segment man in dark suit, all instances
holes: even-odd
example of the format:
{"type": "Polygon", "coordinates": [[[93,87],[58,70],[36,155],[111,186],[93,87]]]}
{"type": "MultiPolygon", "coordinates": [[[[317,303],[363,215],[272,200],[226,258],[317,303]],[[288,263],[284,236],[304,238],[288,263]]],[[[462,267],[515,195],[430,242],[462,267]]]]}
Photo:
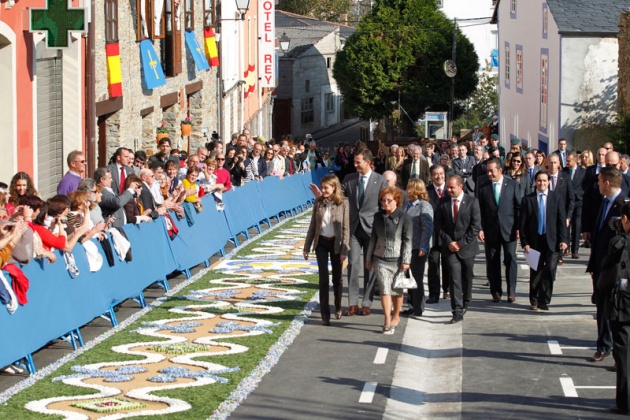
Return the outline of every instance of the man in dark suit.
{"type": "Polygon", "coordinates": [[[562,138],[558,140],[558,148],[554,153],[558,155],[560,159],[562,168],[565,168],[567,165],[567,158],[570,153],[567,148],[567,143],[566,139],[562,138]]]}
{"type": "MultiPolygon", "coordinates": [[[[582,185],[586,170],[578,165],[578,154],[574,151],[567,155],[567,165],[563,171],[569,178],[573,187],[574,203],[573,212],[568,215],[570,220],[570,251],[573,259],[579,259],[579,246],[581,226],[583,192],[582,185]]],[[[565,255],[568,255],[569,249],[565,250],[565,255]]]]}
{"type": "MultiPolygon", "coordinates": [[[[441,248],[438,241],[437,233],[434,229],[432,246],[429,252],[428,261],[428,298],[425,303],[430,304],[434,304],[439,302],[440,294],[440,283],[442,284],[443,298],[446,299],[450,297],[449,288],[450,290],[450,283],[446,265],[443,260],[441,262],[441,248]],[[441,268],[441,282],[440,279],[440,266],[441,268]]],[[[439,203],[443,199],[448,199],[448,195],[446,191],[445,172],[444,166],[440,165],[432,165],[430,171],[432,183],[427,188],[428,196],[434,212],[435,213],[439,203]]]]}
{"type": "Polygon", "coordinates": [[[524,197],[521,204],[520,221],[520,236],[521,244],[525,253],[529,253],[532,249],[541,253],[537,269],[530,268],[530,290],[529,297],[532,310],[549,310],[548,306],[551,300],[558,262],[558,251],[567,248],[568,239],[565,208],[564,203],[556,192],[549,190],[549,174],[539,170],[535,177],[536,191],[524,197]]]}
{"type": "Polygon", "coordinates": [[[379,174],[371,170],[371,164],[373,160],[373,154],[367,149],[362,149],[354,155],[354,166],[358,172],[346,175],[342,184],[342,190],[349,201],[350,245],[348,272],[348,291],[349,307],[346,313],[347,317],[359,313],[358,303],[360,288],[359,278],[363,271],[364,287],[361,314],[370,315],[374,293],[375,277],[374,270],[368,271],[365,267],[365,256],[371,235],[374,216],[379,209],[378,199],[381,189],[387,186],[387,181],[379,174]]]}
{"type": "Polygon", "coordinates": [[[525,163],[525,169],[527,176],[529,176],[530,180],[531,181],[527,184],[529,188],[523,191],[523,196],[531,193],[535,191],[535,182],[534,180],[535,174],[539,171],[544,169],[540,166],[535,164],[536,156],[534,152],[528,151],[530,152],[525,153],[524,159],[525,163]]]}
{"type": "Polygon", "coordinates": [[[592,232],[594,227],[597,212],[602,201],[598,186],[598,178],[601,168],[606,166],[605,161],[608,151],[604,148],[599,148],[596,153],[596,164],[589,166],[586,170],[583,182],[582,223],[582,232],[592,232]]]}
{"type": "Polygon", "coordinates": [[[473,174],[473,168],[475,165],[474,157],[468,156],[468,152],[467,148],[463,143],[458,146],[459,150],[459,157],[453,160],[452,165],[455,174],[461,176],[464,180],[466,191],[468,193],[473,193],[475,190],[475,183],[472,176],[473,174]]]}
{"type": "Polygon", "coordinates": [[[118,194],[122,194],[124,191],[123,187],[126,177],[131,174],[135,173],[133,169],[127,165],[128,160],[134,156],[125,147],[119,147],[116,151],[113,157],[113,161],[106,167],[111,174],[112,178],[112,183],[111,188],[118,194]]]}
{"type": "Polygon", "coordinates": [[[479,239],[484,242],[486,261],[486,270],[493,302],[500,302],[502,296],[501,249],[504,255],[503,261],[506,268],[506,275],[508,302],[513,303],[516,298],[517,267],[516,262],[516,243],[521,196],[515,181],[503,176],[501,163],[496,157],[486,161],[487,172],[489,180],[479,187],[478,197],[482,220],[482,229],[479,233],[479,239]]]}
{"type": "Polygon", "coordinates": [[[481,229],[481,218],[478,200],[474,196],[464,193],[464,181],[459,175],[453,175],[447,180],[446,187],[450,199],[441,201],[438,206],[435,218],[435,224],[442,252],[442,257],[448,266],[448,271],[451,278],[450,291],[453,317],[449,323],[453,324],[462,321],[465,312],[471,299],[474,262],[478,249],[477,235],[481,229]]]}
{"type": "Polygon", "coordinates": [[[422,146],[414,145],[411,151],[410,149],[411,158],[403,164],[403,167],[401,173],[401,184],[404,190],[405,189],[410,178],[420,178],[427,186],[429,179],[429,169],[430,165],[428,161],[422,158],[422,146]]]}
{"type": "MultiPolygon", "coordinates": [[[[559,156],[553,153],[548,156],[547,163],[549,175],[549,189],[557,193],[565,208],[566,221],[567,229],[570,225],[569,215],[573,214],[574,202],[574,195],[572,182],[566,174],[562,172],[561,164],[559,156]]],[[[558,263],[563,265],[563,254],[560,254],[558,263]]]]}
{"type": "Polygon", "coordinates": [[[586,238],[591,240],[591,253],[586,271],[592,275],[593,289],[592,301],[596,306],[597,326],[598,332],[596,353],[592,357],[593,362],[603,361],[611,352],[613,343],[609,321],[605,318],[604,297],[597,288],[597,283],[600,273],[601,264],[608,251],[608,245],[610,241],[616,234],[609,226],[610,218],[620,216],[620,209],[624,202],[621,186],[622,182],[622,175],[620,171],[613,167],[606,166],[601,168],[598,177],[598,189],[605,198],[597,212],[593,230],[585,233],[586,238]]]}

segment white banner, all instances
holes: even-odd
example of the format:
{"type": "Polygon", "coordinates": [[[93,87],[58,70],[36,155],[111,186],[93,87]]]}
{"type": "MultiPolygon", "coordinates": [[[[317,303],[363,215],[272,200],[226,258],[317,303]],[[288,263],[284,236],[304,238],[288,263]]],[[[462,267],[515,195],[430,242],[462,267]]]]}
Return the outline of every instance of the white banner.
{"type": "Polygon", "coordinates": [[[274,0],[259,0],[258,9],[258,20],[259,24],[258,31],[258,36],[260,41],[259,50],[259,61],[258,65],[260,78],[260,87],[276,88],[276,55],[275,46],[276,42],[275,29],[275,4],[274,0]]]}

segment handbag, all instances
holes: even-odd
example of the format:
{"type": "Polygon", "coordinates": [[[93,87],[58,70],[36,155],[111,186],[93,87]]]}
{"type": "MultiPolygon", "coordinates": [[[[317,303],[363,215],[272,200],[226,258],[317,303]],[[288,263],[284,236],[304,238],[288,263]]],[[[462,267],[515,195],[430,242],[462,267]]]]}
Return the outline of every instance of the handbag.
{"type": "Polygon", "coordinates": [[[413,276],[410,269],[403,272],[399,270],[394,274],[392,289],[415,289],[418,287],[414,277],[413,276]]]}

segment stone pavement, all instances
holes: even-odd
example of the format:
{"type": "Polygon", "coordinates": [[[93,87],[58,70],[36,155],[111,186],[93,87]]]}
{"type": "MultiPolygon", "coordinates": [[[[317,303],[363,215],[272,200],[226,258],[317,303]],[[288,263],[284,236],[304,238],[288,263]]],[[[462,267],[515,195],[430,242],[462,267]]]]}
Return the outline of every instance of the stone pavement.
{"type": "Polygon", "coordinates": [[[567,259],[559,268],[553,299],[548,312],[531,312],[527,298],[529,273],[523,258],[519,255],[519,273],[516,303],[493,303],[485,283],[485,266],[480,253],[477,259],[472,303],[463,323],[450,325],[450,302],[442,300],[436,305],[429,305],[422,319],[404,318],[394,337],[380,334],[382,319],[380,303],[374,302],[372,316],[345,317],[328,327],[321,327],[318,311],[314,313],[298,338],[259,386],[233,414],[236,419],[266,418],[283,419],[340,418],[432,419],[436,418],[463,419],[513,418],[598,419],[611,416],[606,409],[614,404],[615,374],[609,370],[613,364],[612,357],[597,365],[589,361],[596,337],[595,308],[590,303],[591,279],[584,271],[588,250],[581,250],[582,260],[567,259]]]}

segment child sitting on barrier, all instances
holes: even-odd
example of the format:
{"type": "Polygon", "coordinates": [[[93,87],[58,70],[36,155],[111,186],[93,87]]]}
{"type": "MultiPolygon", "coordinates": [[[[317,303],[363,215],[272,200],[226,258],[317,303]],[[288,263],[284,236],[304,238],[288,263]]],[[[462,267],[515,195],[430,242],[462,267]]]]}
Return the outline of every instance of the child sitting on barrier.
{"type": "Polygon", "coordinates": [[[198,167],[193,166],[189,167],[186,173],[186,177],[182,180],[186,193],[186,197],[185,201],[193,204],[197,212],[201,212],[203,210],[203,206],[200,198],[199,197],[199,187],[196,183],[200,171],[198,167]]]}

